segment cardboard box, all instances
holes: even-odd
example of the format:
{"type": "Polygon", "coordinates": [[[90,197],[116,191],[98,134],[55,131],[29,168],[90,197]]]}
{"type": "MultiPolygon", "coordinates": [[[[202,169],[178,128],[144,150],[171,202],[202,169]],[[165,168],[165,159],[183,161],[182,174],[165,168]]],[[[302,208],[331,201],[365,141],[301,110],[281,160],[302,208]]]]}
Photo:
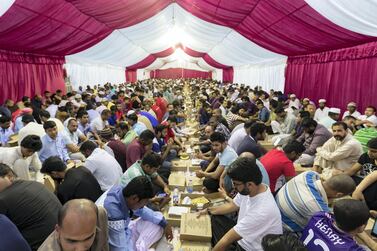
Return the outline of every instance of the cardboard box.
{"type": "Polygon", "coordinates": [[[179,250],[182,251],[210,251],[211,249],[211,243],[200,242],[182,241],[179,250]]]}
{"type": "Polygon", "coordinates": [[[186,172],[188,168],[190,172],[194,172],[198,170],[200,170],[200,166],[192,166],[191,163],[191,159],[187,160],[176,159],[172,161],[172,166],[171,171],[175,171],[177,172],[179,171],[186,172]]]}
{"type": "Polygon", "coordinates": [[[191,199],[199,198],[200,197],[205,197],[208,201],[209,199],[209,203],[205,204],[203,208],[209,207],[215,203],[225,203],[225,199],[220,192],[216,192],[216,193],[207,194],[201,193],[181,193],[179,203],[178,205],[181,206],[187,206],[193,208],[191,209],[196,209],[196,205],[188,205],[182,204],[182,202],[185,197],[189,197],[191,199]]]}
{"type": "Polygon", "coordinates": [[[258,141],[258,143],[268,151],[274,149],[274,147],[275,147],[271,141],[258,141]]]}
{"type": "Polygon", "coordinates": [[[185,173],[181,172],[172,172],[169,177],[168,181],[169,185],[169,187],[172,191],[176,188],[177,188],[181,191],[184,191],[185,189],[186,180],[185,173]]]}
{"type": "Polygon", "coordinates": [[[210,242],[212,237],[211,222],[210,216],[209,215],[205,215],[201,216],[198,218],[196,213],[189,213],[187,214],[183,214],[181,218],[180,233],[180,240],[205,242],[210,242]]]}
{"type": "Polygon", "coordinates": [[[168,207],[167,209],[163,211],[163,213],[164,217],[169,224],[173,227],[180,227],[181,221],[181,217],[177,216],[169,216],[168,211],[168,207]]]}

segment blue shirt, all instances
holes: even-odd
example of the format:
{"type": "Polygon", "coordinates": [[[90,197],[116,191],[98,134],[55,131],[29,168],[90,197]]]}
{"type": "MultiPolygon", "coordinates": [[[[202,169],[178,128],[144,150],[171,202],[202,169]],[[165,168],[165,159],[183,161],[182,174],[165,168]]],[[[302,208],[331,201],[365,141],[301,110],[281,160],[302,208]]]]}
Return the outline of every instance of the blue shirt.
{"type": "Polygon", "coordinates": [[[135,123],[132,127],[132,128],[136,133],[139,137],[140,135],[143,131],[147,130],[147,128],[143,123],[139,122],[135,123]]]}
{"type": "Polygon", "coordinates": [[[18,131],[24,127],[22,120],[22,116],[18,116],[15,121],[14,132],[16,133],[20,132],[18,131]]]}
{"type": "Polygon", "coordinates": [[[63,160],[65,162],[70,159],[68,153],[66,146],[63,139],[62,135],[58,134],[55,140],[51,139],[46,133],[41,139],[43,147],[42,148],[39,153],[39,157],[41,161],[42,162],[43,162],[48,158],[52,156],[57,156],[63,160]]]}
{"type": "Polygon", "coordinates": [[[0,243],[1,243],[0,247],[0,251],[16,250],[17,251],[31,251],[30,247],[17,228],[12,221],[9,220],[5,215],[1,214],[0,215],[0,243]]]}
{"type": "Polygon", "coordinates": [[[10,128],[5,129],[1,128],[0,129],[0,142],[1,146],[5,146],[8,143],[10,136],[14,134],[13,130],[10,128]]]}
{"type": "Polygon", "coordinates": [[[158,154],[162,154],[162,149],[165,144],[165,142],[163,138],[158,139],[156,138],[153,139],[152,147],[152,151],[158,154]]]}
{"type": "Polygon", "coordinates": [[[263,107],[260,111],[258,115],[258,119],[262,121],[263,122],[267,122],[269,120],[270,114],[269,110],[265,107],[263,107]]]}
{"type": "Polygon", "coordinates": [[[166,220],[160,212],[156,212],[146,207],[141,208],[137,210],[133,211],[129,209],[125,200],[122,193],[122,186],[118,185],[114,185],[114,186],[99,198],[95,204],[100,205],[103,203],[103,207],[107,210],[108,217],[109,239],[110,251],[133,251],[131,244],[130,246],[131,234],[130,230],[128,226],[131,220],[132,215],[138,216],[142,219],[159,225],[164,228],[167,224],[166,220]]]}

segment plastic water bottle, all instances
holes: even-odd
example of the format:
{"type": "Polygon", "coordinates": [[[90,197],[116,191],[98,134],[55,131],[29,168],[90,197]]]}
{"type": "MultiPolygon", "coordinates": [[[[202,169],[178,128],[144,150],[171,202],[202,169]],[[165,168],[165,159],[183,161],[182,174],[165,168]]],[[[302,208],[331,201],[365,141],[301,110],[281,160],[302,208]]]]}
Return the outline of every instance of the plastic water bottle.
{"type": "Polygon", "coordinates": [[[193,182],[191,174],[188,178],[187,187],[187,191],[188,193],[192,193],[193,191],[193,182]]]}
{"type": "Polygon", "coordinates": [[[174,205],[177,205],[179,202],[179,191],[177,187],[176,186],[173,192],[173,196],[172,200],[174,205]]]}

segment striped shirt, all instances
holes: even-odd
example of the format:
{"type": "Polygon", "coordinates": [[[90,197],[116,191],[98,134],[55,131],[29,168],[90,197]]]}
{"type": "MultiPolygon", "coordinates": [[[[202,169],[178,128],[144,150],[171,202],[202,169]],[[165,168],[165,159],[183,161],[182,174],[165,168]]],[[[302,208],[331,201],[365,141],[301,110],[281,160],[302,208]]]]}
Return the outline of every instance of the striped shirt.
{"type": "Polygon", "coordinates": [[[155,178],[157,177],[157,173],[153,173],[152,175],[145,173],[141,166],[141,161],[137,161],[131,166],[127,169],[121,177],[119,183],[122,187],[126,187],[129,182],[135,178],[141,176],[145,176],[151,181],[155,178]]]}
{"type": "Polygon", "coordinates": [[[276,196],[276,201],[282,215],[283,227],[287,230],[295,232],[302,231],[309,221],[310,219],[315,213],[320,211],[329,212],[328,199],[320,179],[320,175],[318,173],[311,171],[307,171],[293,178],[283,186],[276,196]]]}

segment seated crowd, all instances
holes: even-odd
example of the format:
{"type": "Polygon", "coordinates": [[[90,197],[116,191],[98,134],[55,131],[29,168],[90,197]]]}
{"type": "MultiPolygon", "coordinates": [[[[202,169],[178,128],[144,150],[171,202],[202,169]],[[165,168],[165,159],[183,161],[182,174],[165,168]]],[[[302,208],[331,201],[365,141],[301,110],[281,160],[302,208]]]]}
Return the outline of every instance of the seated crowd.
{"type": "Polygon", "coordinates": [[[0,236],[1,250],[63,250],[111,250],[115,251],[147,250],[162,238],[173,240],[173,229],[160,211],[171,197],[160,197],[160,193],[170,194],[168,183],[173,161],[185,148],[184,143],[188,136],[185,126],[190,119],[185,108],[185,89],[189,90],[198,127],[199,140],[191,145],[199,149],[194,158],[201,159],[200,170],[195,172],[197,177],[203,178],[203,193],[221,192],[227,203],[203,209],[198,215],[210,214],[212,226],[212,250],[335,250],[370,250],[356,242],[355,237],[361,238],[370,215],[376,215],[377,205],[377,127],[376,107],[366,106],[363,116],[358,110],[356,102],[350,102],[343,113],[340,108],[326,106],[326,100],[322,99],[316,104],[307,98],[300,100],[293,94],[288,95],[272,90],[268,93],[259,88],[199,79],[161,80],[154,79],[116,85],[88,86],[65,94],[60,90],[23,98],[18,102],[8,99],[0,108],[0,236]],[[40,173],[53,179],[53,193],[41,183],[40,173]],[[266,149],[265,142],[273,142],[273,149],[266,149]],[[299,174],[295,173],[298,166],[304,171],[299,174]],[[16,133],[18,141],[12,138],[16,133]]]}

